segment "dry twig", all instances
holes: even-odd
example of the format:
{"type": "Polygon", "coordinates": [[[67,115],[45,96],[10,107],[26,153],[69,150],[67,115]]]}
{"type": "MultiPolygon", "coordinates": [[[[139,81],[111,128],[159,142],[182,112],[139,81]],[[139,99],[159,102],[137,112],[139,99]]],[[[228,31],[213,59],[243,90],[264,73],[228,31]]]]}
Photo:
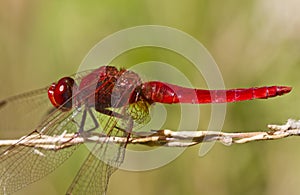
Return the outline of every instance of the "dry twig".
{"type": "Polygon", "coordinates": [[[128,139],[125,137],[107,137],[99,134],[95,134],[83,137],[77,134],[69,134],[64,132],[60,135],[56,136],[40,135],[36,133],[22,138],[18,140],[0,140],[0,147],[7,146],[23,146],[51,150],[59,150],[77,144],[81,144],[91,142],[98,142],[102,143],[106,142],[113,143],[123,143],[128,142],[128,144],[141,144],[151,146],[183,147],[186,147],[205,142],[218,141],[226,145],[245,143],[255,141],[272,140],[279,139],[291,136],[300,136],[300,121],[289,119],[285,125],[268,125],[269,131],[250,132],[240,133],[231,133],[211,131],[182,131],[160,130],[150,132],[143,132],[135,133],[134,136],[128,139]]]}

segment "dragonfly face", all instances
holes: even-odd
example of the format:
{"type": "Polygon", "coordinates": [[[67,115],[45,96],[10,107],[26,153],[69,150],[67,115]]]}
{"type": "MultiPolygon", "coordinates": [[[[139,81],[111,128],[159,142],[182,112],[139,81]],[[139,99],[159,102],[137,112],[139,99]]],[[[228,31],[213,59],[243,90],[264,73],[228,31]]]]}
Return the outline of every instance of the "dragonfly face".
{"type": "Polygon", "coordinates": [[[56,108],[60,108],[62,110],[69,110],[72,108],[72,104],[71,97],[72,99],[73,89],[74,83],[75,83],[73,79],[69,77],[65,77],[61,79],[56,83],[54,83],[49,87],[48,92],[48,96],[50,101],[56,108]]]}

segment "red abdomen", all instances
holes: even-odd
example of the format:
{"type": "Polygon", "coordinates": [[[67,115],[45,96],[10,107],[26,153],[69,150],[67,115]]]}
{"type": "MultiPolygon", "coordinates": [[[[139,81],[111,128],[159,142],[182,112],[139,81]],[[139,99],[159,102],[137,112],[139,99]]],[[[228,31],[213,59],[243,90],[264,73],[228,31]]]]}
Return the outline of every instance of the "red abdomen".
{"type": "Polygon", "coordinates": [[[147,82],[142,85],[142,93],[148,101],[153,102],[166,103],[170,104],[175,103],[189,103],[193,104],[216,103],[223,103],[241,101],[256,99],[265,99],[285,94],[290,92],[292,88],[285,86],[272,86],[266,87],[248,88],[244,89],[244,88],[225,90],[213,90],[195,89],[182,87],[175,85],[170,84],[156,81],[150,81],[152,82],[147,82]]]}

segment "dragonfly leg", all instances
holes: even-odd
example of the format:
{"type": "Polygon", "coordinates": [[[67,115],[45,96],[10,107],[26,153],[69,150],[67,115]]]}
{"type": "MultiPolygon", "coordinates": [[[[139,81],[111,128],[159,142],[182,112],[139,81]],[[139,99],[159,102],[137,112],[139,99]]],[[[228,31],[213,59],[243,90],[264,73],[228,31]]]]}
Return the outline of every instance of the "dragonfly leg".
{"type": "Polygon", "coordinates": [[[130,134],[131,134],[132,131],[130,129],[130,131],[120,127],[116,125],[116,126],[113,127],[115,128],[123,132],[123,133],[130,134]]]}
{"type": "Polygon", "coordinates": [[[84,109],[83,112],[82,118],[81,119],[81,123],[80,124],[78,133],[81,134],[84,132],[84,125],[86,120],[87,110],[88,109],[84,109]]]}
{"type": "Polygon", "coordinates": [[[105,108],[104,109],[96,110],[99,112],[108,116],[113,116],[120,119],[124,119],[125,120],[129,118],[129,117],[126,116],[117,112],[112,111],[105,108]]]}
{"type": "Polygon", "coordinates": [[[89,108],[84,109],[82,118],[79,128],[79,134],[83,134],[83,132],[90,132],[98,128],[99,126],[99,124],[96,118],[91,110],[91,108],[87,107],[89,108]],[[94,127],[90,128],[92,129],[84,130],[85,121],[86,121],[87,114],[89,114],[94,124],[94,127]]]}
{"type": "Polygon", "coordinates": [[[125,144],[125,148],[127,144],[132,132],[133,127],[133,123],[134,124],[132,119],[130,117],[129,123],[129,127],[127,131],[128,135],[127,133],[127,140],[125,144]]]}
{"type": "MultiPolygon", "coordinates": [[[[88,132],[89,132],[93,131],[99,127],[99,125],[98,121],[95,116],[91,109],[92,108],[86,108],[85,110],[84,108],[82,119],[79,126],[79,133],[88,132]],[[90,128],[92,129],[85,130],[84,127],[86,120],[87,115],[88,113],[94,123],[94,127],[90,128]]],[[[114,116],[118,118],[124,119],[129,118],[125,116],[116,112],[110,111],[112,110],[103,109],[100,111],[99,112],[108,116],[114,116]]],[[[78,124],[77,121],[76,124],[78,124]]]]}
{"type": "MultiPolygon", "coordinates": [[[[92,111],[91,107],[87,107],[83,110],[83,114],[81,118],[80,124],[77,122],[75,122],[79,128],[78,134],[82,135],[86,134],[90,135],[90,133],[98,128],[99,128],[99,123],[97,119],[92,111]],[[89,129],[85,129],[85,125],[88,114],[90,116],[92,120],[94,125],[93,127],[89,129]]],[[[109,110],[107,108],[103,108],[101,109],[97,109],[97,111],[108,116],[113,116],[120,119],[130,121],[129,128],[123,128],[116,125],[116,126],[113,127],[123,132],[124,134],[125,132],[129,140],[129,138],[132,132],[133,124],[133,119],[130,118],[130,117],[120,113],[109,110]]]]}

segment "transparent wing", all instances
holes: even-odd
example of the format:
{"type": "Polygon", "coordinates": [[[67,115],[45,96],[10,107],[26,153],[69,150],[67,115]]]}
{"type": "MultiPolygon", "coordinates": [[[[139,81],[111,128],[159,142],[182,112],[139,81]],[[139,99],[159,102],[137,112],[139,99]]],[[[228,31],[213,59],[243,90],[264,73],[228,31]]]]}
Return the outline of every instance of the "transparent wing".
{"type": "Polygon", "coordinates": [[[29,133],[30,131],[38,126],[44,118],[46,118],[50,111],[52,107],[48,100],[47,93],[47,88],[40,89],[22,94],[21,95],[13,96],[4,100],[0,100],[0,135],[2,139],[7,138],[14,138],[23,136],[29,133]]]}
{"type": "MultiPolygon", "coordinates": [[[[56,135],[60,135],[65,131],[68,133],[78,132],[79,127],[75,121],[81,120],[82,116],[82,112],[78,108],[65,112],[63,112],[58,109],[53,108],[48,99],[47,94],[48,87],[41,89],[15,96],[0,101],[0,128],[0,135],[3,140],[11,136],[19,138],[24,135],[29,134],[25,137],[31,136],[34,140],[34,135],[38,138],[42,135],[47,135],[51,136],[56,135]],[[28,134],[31,130],[33,133],[28,134]]],[[[26,147],[18,145],[14,145],[10,146],[4,146],[0,147],[0,194],[10,194],[26,186],[27,185],[40,179],[51,172],[69,158],[70,156],[77,147],[77,145],[59,150],[39,149],[32,147],[26,147]]],[[[89,71],[87,71],[80,74],[78,80],[79,80],[89,71]]]]}
{"type": "MultiPolygon", "coordinates": [[[[116,144],[108,143],[100,143],[92,144],[87,146],[91,151],[76,176],[68,190],[67,194],[105,194],[108,184],[110,176],[116,171],[123,161],[125,152],[126,143],[116,144]]],[[[101,130],[108,136],[112,137],[117,136],[129,136],[131,132],[126,132],[132,128],[132,127],[128,119],[124,119],[109,117],[102,116],[100,126],[101,130]]]]}
{"type": "MultiPolygon", "coordinates": [[[[22,188],[31,183],[40,179],[51,172],[61,164],[67,159],[68,159],[73,152],[77,147],[77,145],[60,150],[55,151],[46,149],[39,149],[32,147],[28,147],[17,145],[12,145],[14,146],[7,147],[1,150],[0,159],[0,194],[10,194],[22,188]]],[[[77,132],[78,126],[71,119],[80,115],[80,113],[74,114],[74,110],[67,112],[61,112],[57,110],[49,117],[37,128],[34,130],[38,131],[30,134],[37,137],[37,138],[41,135],[60,135],[63,131],[67,130],[69,132],[77,132]]]]}

